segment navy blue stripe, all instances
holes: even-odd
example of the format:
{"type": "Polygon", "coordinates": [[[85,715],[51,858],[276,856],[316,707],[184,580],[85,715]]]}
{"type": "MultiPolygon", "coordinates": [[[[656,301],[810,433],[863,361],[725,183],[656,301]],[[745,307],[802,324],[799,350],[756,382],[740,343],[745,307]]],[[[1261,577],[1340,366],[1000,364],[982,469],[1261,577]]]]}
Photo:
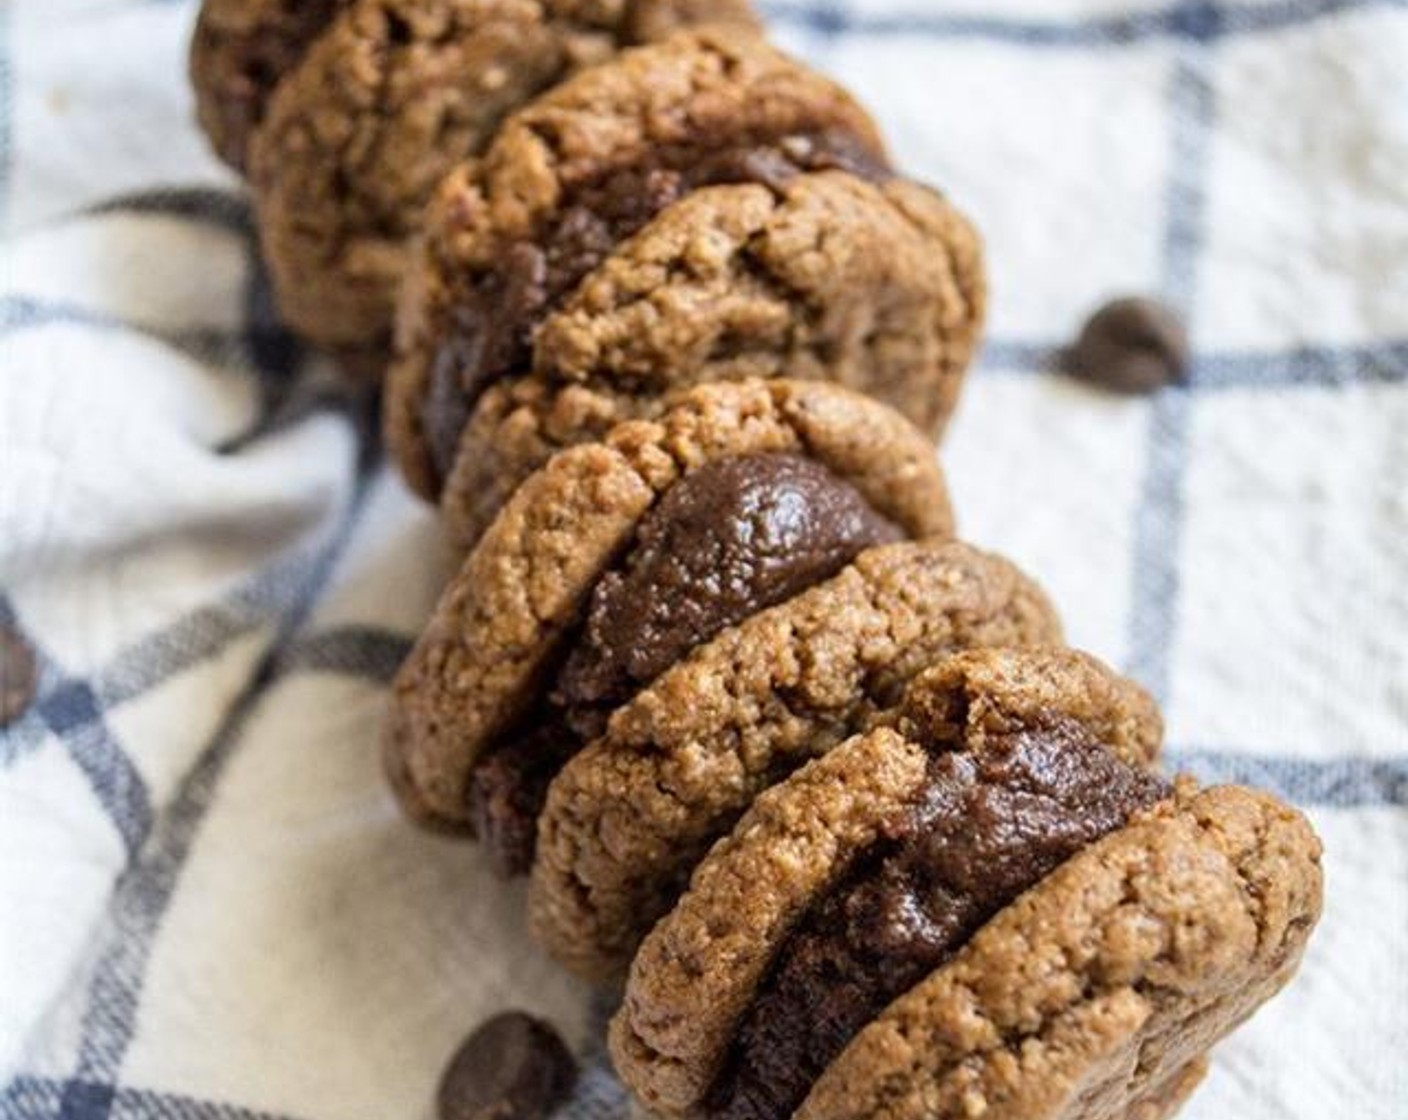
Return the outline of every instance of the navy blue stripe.
{"type": "Polygon", "coordinates": [[[120,835],[129,861],[135,858],[153,828],[153,812],[147,783],[104,721],[89,688],[81,682],[71,682],[44,700],[42,708],[45,721],[61,740],[120,835]],[[76,717],[83,722],[60,728],[58,721],[76,717]],[[78,711],[64,712],[66,704],[73,704],[78,711]]]}
{"type": "Polygon", "coordinates": [[[58,1109],[58,1120],[90,1120],[90,1118],[110,1115],[116,1094],[115,1086],[74,1080],[64,1086],[58,1109]]]}
{"type": "Polygon", "coordinates": [[[67,1082],[20,1075],[0,1095],[0,1120],[90,1120],[94,1117],[111,1115],[118,1120],[294,1120],[289,1116],[248,1109],[234,1105],[181,1095],[128,1088],[118,1088],[74,1079],[67,1082]]]}
{"type": "Polygon", "coordinates": [[[1193,401],[1187,392],[1177,389],[1160,394],[1150,411],[1144,479],[1135,516],[1132,556],[1131,601],[1129,632],[1129,673],[1152,691],[1162,704],[1169,703],[1172,650],[1177,637],[1178,607],[1181,585],[1181,550],[1185,518],[1184,490],[1193,401]]]}
{"type": "Polygon", "coordinates": [[[307,573],[323,549],[303,545],[276,559],[220,602],[196,610],[121,651],[96,678],[95,688],[107,708],[138,698],[183,671],[224,651],[232,642],[281,617],[306,594],[307,573]]]}
{"type": "Polygon", "coordinates": [[[222,601],[193,611],[166,627],[142,639],[118,653],[96,677],[94,687],[107,709],[140,697],[180,673],[216,655],[262,625],[271,624],[299,601],[306,588],[307,573],[320,551],[303,545],[276,559],[222,601]]]}
{"type": "MultiPolygon", "coordinates": [[[[186,776],[168,810],[163,814],[149,847],[117,885],[106,926],[106,944],[97,965],[83,1016],[77,1080],[102,1085],[114,1085],[132,1036],[151,947],[199,827],[213,799],[215,789],[245,725],[263,695],[265,680],[259,677],[242,694],[191,772],[186,776]]],[[[83,1120],[100,1120],[108,1115],[107,1109],[90,1108],[83,1120]]]]}
{"type": "Polygon", "coordinates": [[[95,330],[134,334],[151,339],[205,363],[224,365],[244,365],[251,360],[246,356],[262,347],[277,346],[277,342],[261,335],[286,333],[281,328],[251,325],[242,329],[205,327],[174,329],[138,323],[77,305],[17,297],[2,297],[0,301],[0,337],[18,331],[57,325],[73,326],[95,330]]]}
{"type": "Polygon", "coordinates": [[[1289,802],[1303,806],[1351,809],[1378,806],[1408,807],[1408,756],[1384,759],[1345,757],[1323,761],[1208,750],[1170,750],[1164,763],[1167,771],[1187,771],[1207,783],[1236,783],[1261,788],[1289,802]]]}
{"type": "MultiPolygon", "coordinates": [[[[65,747],[122,840],[129,861],[136,857],[153,826],[153,812],[146,782],[106,723],[101,702],[87,682],[67,674],[22,625],[9,598],[0,591],[0,622],[19,631],[27,639],[38,666],[37,696],[28,714],[34,723],[42,723],[65,747]]],[[[6,735],[0,749],[0,766],[10,766],[21,755],[23,747],[6,735]]],[[[30,736],[31,748],[42,742],[42,736],[30,736]]]]}
{"type": "Polygon", "coordinates": [[[854,36],[975,40],[1028,48],[1073,48],[1124,47],[1169,40],[1208,44],[1232,37],[1270,33],[1299,27],[1348,13],[1365,10],[1405,8],[1404,0],[1281,0],[1256,6],[1185,0],[1155,11],[1091,16],[1070,20],[1025,19],[1013,17],[917,12],[874,13],[852,11],[840,3],[762,3],[761,10],[773,23],[792,26],[822,37],[854,36]]]}
{"type": "Polygon", "coordinates": [[[1200,393],[1219,390],[1300,387],[1334,388],[1367,383],[1408,383],[1408,338],[1377,343],[1336,347],[1301,346],[1273,353],[1238,352],[1210,353],[1195,360],[1191,373],[1190,386],[1200,393]]]}
{"type": "Polygon", "coordinates": [[[1025,373],[1054,371],[1060,369],[1063,349],[1062,345],[1014,340],[990,339],[983,344],[977,360],[977,368],[986,373],[1025,373]]]}
{"type": "Polygon", "coordinates": [[[163,186],[114,195],[84,209],[79,213],[91,215],[137,215],[168,217],[224,229],[249,241],[255,239],[255,226],[252,211],[247,199],[231,191],[201,186],[163,186]]]}
{"type": "MultiPolygon", "coordinates": [[[[1171,654],[1177,635],[1181,547],[1185,520],[1184,489],[1192,408],[1190,393],[1179,385],[1156,396],[1150,412],[1145,473],[1135,519],[1129,642],[1130,671],[1164,703],[1169,701],[1171,654]]],[[[1166,204],[1163,273],[1164,298],[1188,319],[1195,302],[1196,268],[1203,240],[1206,205],[1206,173],[1215,112],[1214,93],[1204,68],[1207,61],[1189,47],[1175,65],[1170,88],[1172,123],[1171,176],[1166,204]]]]}
{"type": "Polygon", "coordinates": [[[361,626],[348,626],[310,635],[291,644],[280,662],[280,673],[315,673],[355,677],[378,683],[389,682],[409,653],[413,643],[412,639],[377,628],[361,626]]]}
{"type": "Polygon", "coordinates": [[[1168,85],[1171,143],[1168,190],[1165,202],[1165,222],[1162,251],[1162,282],[1165,297],[1177,305],[1186,317],[1190,317],[1194,306],[1198,266],[1204,241],[1207,204],[1207,183],[1216,113],[1216,93],[1208,72],[1209,63],[1205,53],[1188,48],[1176,62],[1168,85]]]}
{"type": "Polygon", "coordinates": [[[0,1095],[0,1120],[53,1120],[57,1115],[64,1088],[63,1083],[50,1080],[25,1076],[16,1076],[0,1095]]]}
{"type": "MultiPolygon", "coordinates": [[[[1288,388],[1339,388],[1362,384],[1408,384],[1408,339],[1393,339],[1380,342],[1339,346],[1302,345],[1270,350],[1210,351],[1193,355],[1186,388],[1200,394],[1232,390],[1288,388]]],[[[1060,344],[996,339],[985,344],[978,364],[985,374],[1024,374],[1053,372],[1061,369],[1063,348],[1060,344]]]]}

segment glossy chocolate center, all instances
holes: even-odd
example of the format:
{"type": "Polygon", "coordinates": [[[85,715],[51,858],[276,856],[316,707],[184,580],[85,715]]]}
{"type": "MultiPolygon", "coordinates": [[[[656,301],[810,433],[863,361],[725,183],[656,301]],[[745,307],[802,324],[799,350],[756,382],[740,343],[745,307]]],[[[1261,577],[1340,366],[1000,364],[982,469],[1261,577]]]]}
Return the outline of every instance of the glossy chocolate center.
{"type": "Polygon", "coordinates": [[[812,907],[783,947],[743,1021],[727,1062],[710,1093],[706,1113],[717,1120],[779,1120],[792,1114],[817,1078],[857,1033],[894,1000],[952,957],[985,922],[1081,849],[1124,825],[1134,813],[1168,797],[1171,791],[1164,779],[1119,760],[1076,723],[1054,719],[1048,726],[986,741],[981,751],[938,753],[931,759],[925,793],[894,821],[885,838],[857,860],[843,880],[812,907]]]}
{"type": "Polygon", "coordinates": [[[783,602],[838,573],[864,549],[903,539],[903,530],[876,511],[852,485],[813,460],[790,454],[762,454],[717,460],[677,482],[642,520],[630,551],[615,570],[605,575],[593,590],[584,625],[559,674],[552,700],[532,721],[532,730],[487,753],[475,768],[469,793],[477,833],[506,875],[525,873],[531,861],[536,819],[553,775],[582,742],[601,734],[608,714],[695,648],[760,611],[783,602]]]}
{"type": "Polygon", "coordinates": [[[863,549],[903,539],[903,530],[877,512],[854,487],[817,462],[797,455],[767,454],[726,459],[707,465],[672,488],[640,526],[633,550],[619,569],[605,576],[594,590],[585,628],[559,679],[560,697],[585,735],[599,730],[598,716],[619,705],[693,649],[726,629],[835,575],[863,549]]]}

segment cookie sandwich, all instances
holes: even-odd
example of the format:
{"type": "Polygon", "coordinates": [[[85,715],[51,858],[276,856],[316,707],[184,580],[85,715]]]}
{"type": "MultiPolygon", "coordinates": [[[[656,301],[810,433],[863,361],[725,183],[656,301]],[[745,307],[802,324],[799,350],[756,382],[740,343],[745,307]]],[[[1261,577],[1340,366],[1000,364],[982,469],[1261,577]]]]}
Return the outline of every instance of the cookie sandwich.
{"type": "MultiPolygon", "coordinates": [[[[863,552],[834,578],[740,623],[668,670],[612,714],[601,736],[568,761],[550,788],[539,823],[530,902],[532,932],[562,964],[593,980],[621,978],[640,940],[676,900],[694,866],[736,822],[757,795],[807,762],[887,717],[915,676],[943,657],[965,649],[1061,646],[1061,624],[1043,591],[1010,562],[957,541],[932,539],[881,546],[863,552]]],[[[1157,726],[1146,696],[1081,656],[1068,655],[1066,675],[1144,728],[1157,726]]]]}
{"type": "MultiPolygon", "coordinates": [[[[944,481],[927,438],[895,411],[828,383],[778,380],[710,384],[676,398],[657,420],[620,423],[603,440],[563,450],[518,488],[456,575],[396,680],[386,763],[404,806],[420,821],[475,832],[506,857],[532,847],[514,831],[533,825],[545,786],[566,758],[601,731],[608,713],[696,647],[738,622],[832,577],[862,551],[883,543],[951,535],[951,518],[944,481]]],[[[514,859],[504,858],[505,870],[523,870],[514,859]]]]}
{"type": "Polygon", "coordinates": [[[937,433],[952,411],[977,339],[983,304],[981,254],[975,232],[944,198],[924,187],[897,178],[878,185],[841,170],[780,174],[773,181],[702,188],[685,196],[621,244],[534,328],[523,372],[508,373],[483,390],[461,432],[440,503],[447,529],[459,547],[470,546],[514,487],[557,449],[598,437],[622,419],[653,416],[665,395],[693,383],[779,376],[833,381],[892,404],[926,431],[937,433]]]}
{"type": "Polygon", "coordinates": [[[576,70],[601,62],[621,48],[666,36],[682,26],[715,21],[753,22],[744,0],[258,0],[206,0],[193,38],[191,64],[199,118],[221,158],[250,175],[263,246],[283,318],[304,337],[377,369],[385,362],[395,296],[426,200],[437,183],[458,161],[481,151],[506,115],[576,70]]]}
{"type": "Polygon", "coordinates": [[[1200,791],[1189,780],[1171,784],[1148,768],[1159,732],[1149,704],[1132,711],[1072,676],[1068,652],[957,654],[915,680],[893,722],[850,740],[760,796],[732,833],[701,863],[679,905],[650,933],[633,964],[622,1008],[611,1026],[616,1069],[643,1103],[660,1117],[755,1118],[1149,1118],[1170,1114],[1202,1077],[1207,1049],[1284,985],[1294,972],[1321,905],[1320,846],[1302,816],[1266,795],[1234,787],[1200,791]]]}
{"type": "Polygon", "coordinates": [[[881,140],[867,113],[845,91],[744,31],[713,26],[628,52],[563,84],[510,118],[482,157],[464,164],[442,182],[426,215],[424,249],[407,278],[387,402],[387,439],[412,489],[433,500],[443,492],[455,536],[472,541],[513,483],[555,448],[658,402],[663,391],[719,377],[780,374],[834,378],[889,400],[932,433],[946,416],[982,316],[981,271],[975,235],[944,201],[920,188],[896,187],[881,140]],[[855,275],[852,290],[825,272],[827,254],[855,275]],[[694,197],[704,187],[754,188],[694,197]]]}

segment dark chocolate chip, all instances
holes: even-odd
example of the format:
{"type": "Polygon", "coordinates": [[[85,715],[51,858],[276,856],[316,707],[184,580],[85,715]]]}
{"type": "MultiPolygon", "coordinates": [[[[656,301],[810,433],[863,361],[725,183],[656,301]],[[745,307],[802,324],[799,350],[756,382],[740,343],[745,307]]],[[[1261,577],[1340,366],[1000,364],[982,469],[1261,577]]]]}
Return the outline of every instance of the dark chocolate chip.
{"type": "Polygon", "coordinates": [[[33,702],[38,678],[37,662],[32,648],[18,631],[10,627],[0,626],[0,728],[6,727],[21,718],[33,702]]]}
{"type": "Polygon", "coordinates": [[[473,1032],[456,1053],[444,1073],[437,1096],[439,1120],[542,1120],[567,1099],[577,1076],[576,1063],[559,1035],[551,1026],[520,1012],[507,1012],[491,1018],[473,1032]]]}
{"type": "Polygon", "coordinates": [[[1105,305],[1088,320],[1066,358],[1067,368],[1075,375],[1111,390],[1127,393],[1149,393],[1183,378],[1189,358],[1189,346],[1186,328],[1176,313],[1164,305],[1147,298],[1134,297],[1116,300],[1105,305]]]}

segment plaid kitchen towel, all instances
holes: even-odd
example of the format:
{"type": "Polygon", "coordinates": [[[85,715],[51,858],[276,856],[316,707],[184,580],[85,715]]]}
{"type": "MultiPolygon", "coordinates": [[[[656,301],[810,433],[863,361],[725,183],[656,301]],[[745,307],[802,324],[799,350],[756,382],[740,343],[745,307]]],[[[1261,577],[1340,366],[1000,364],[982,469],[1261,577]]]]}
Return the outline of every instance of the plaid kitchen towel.
{"type": "MultiPolygon", "coordinates": [[[[194,6],[177,0],[7,0],[0,9],[0,210],[5,230],[0,326],[0,627],[33,651],[34,698],[0,736],[0,1117],[399,1120],[426,1117],[443,1060],[481,1016],[511,1005],[548,1015],[566,1030],[589,1068],[569,1117],[614,1119],[626,1106],[600,1059],[599,1006],[523,942],[521,894],[492,882],[476,850],[417,832],[399,818],[378,776],[377,743],[389,677],[446,578],[435,524],[379,462],[367,418],[325,389],[329,371],[274,324],[241,190],[214,164],[192,123],[182,61],[194,6]]],[[[1194,1120],[1401,1120],[1408,1115],[1408,4],[1386,0],[786,0],[767,9],[779,39],[855,87],[883,119],[906,168],[947,188],[987,232],[995,303],[990,342],[945,450],[965,536],[1014,556],[1051,587],[1075,641],[1137,674],[1166,704],[1173,758],[1206,778],[1259,783],[1307,808],[1327,843],[1328,911],[1301,978],[1220,1052],[1209,1085],[1187,1112],[1194,1120]],[[1051,373],[1057,345],[1106,296],[1155,292],[1188,315],[1197,352],[1189,383],[1149,399],[1110,399],[1051,373]]]]}

